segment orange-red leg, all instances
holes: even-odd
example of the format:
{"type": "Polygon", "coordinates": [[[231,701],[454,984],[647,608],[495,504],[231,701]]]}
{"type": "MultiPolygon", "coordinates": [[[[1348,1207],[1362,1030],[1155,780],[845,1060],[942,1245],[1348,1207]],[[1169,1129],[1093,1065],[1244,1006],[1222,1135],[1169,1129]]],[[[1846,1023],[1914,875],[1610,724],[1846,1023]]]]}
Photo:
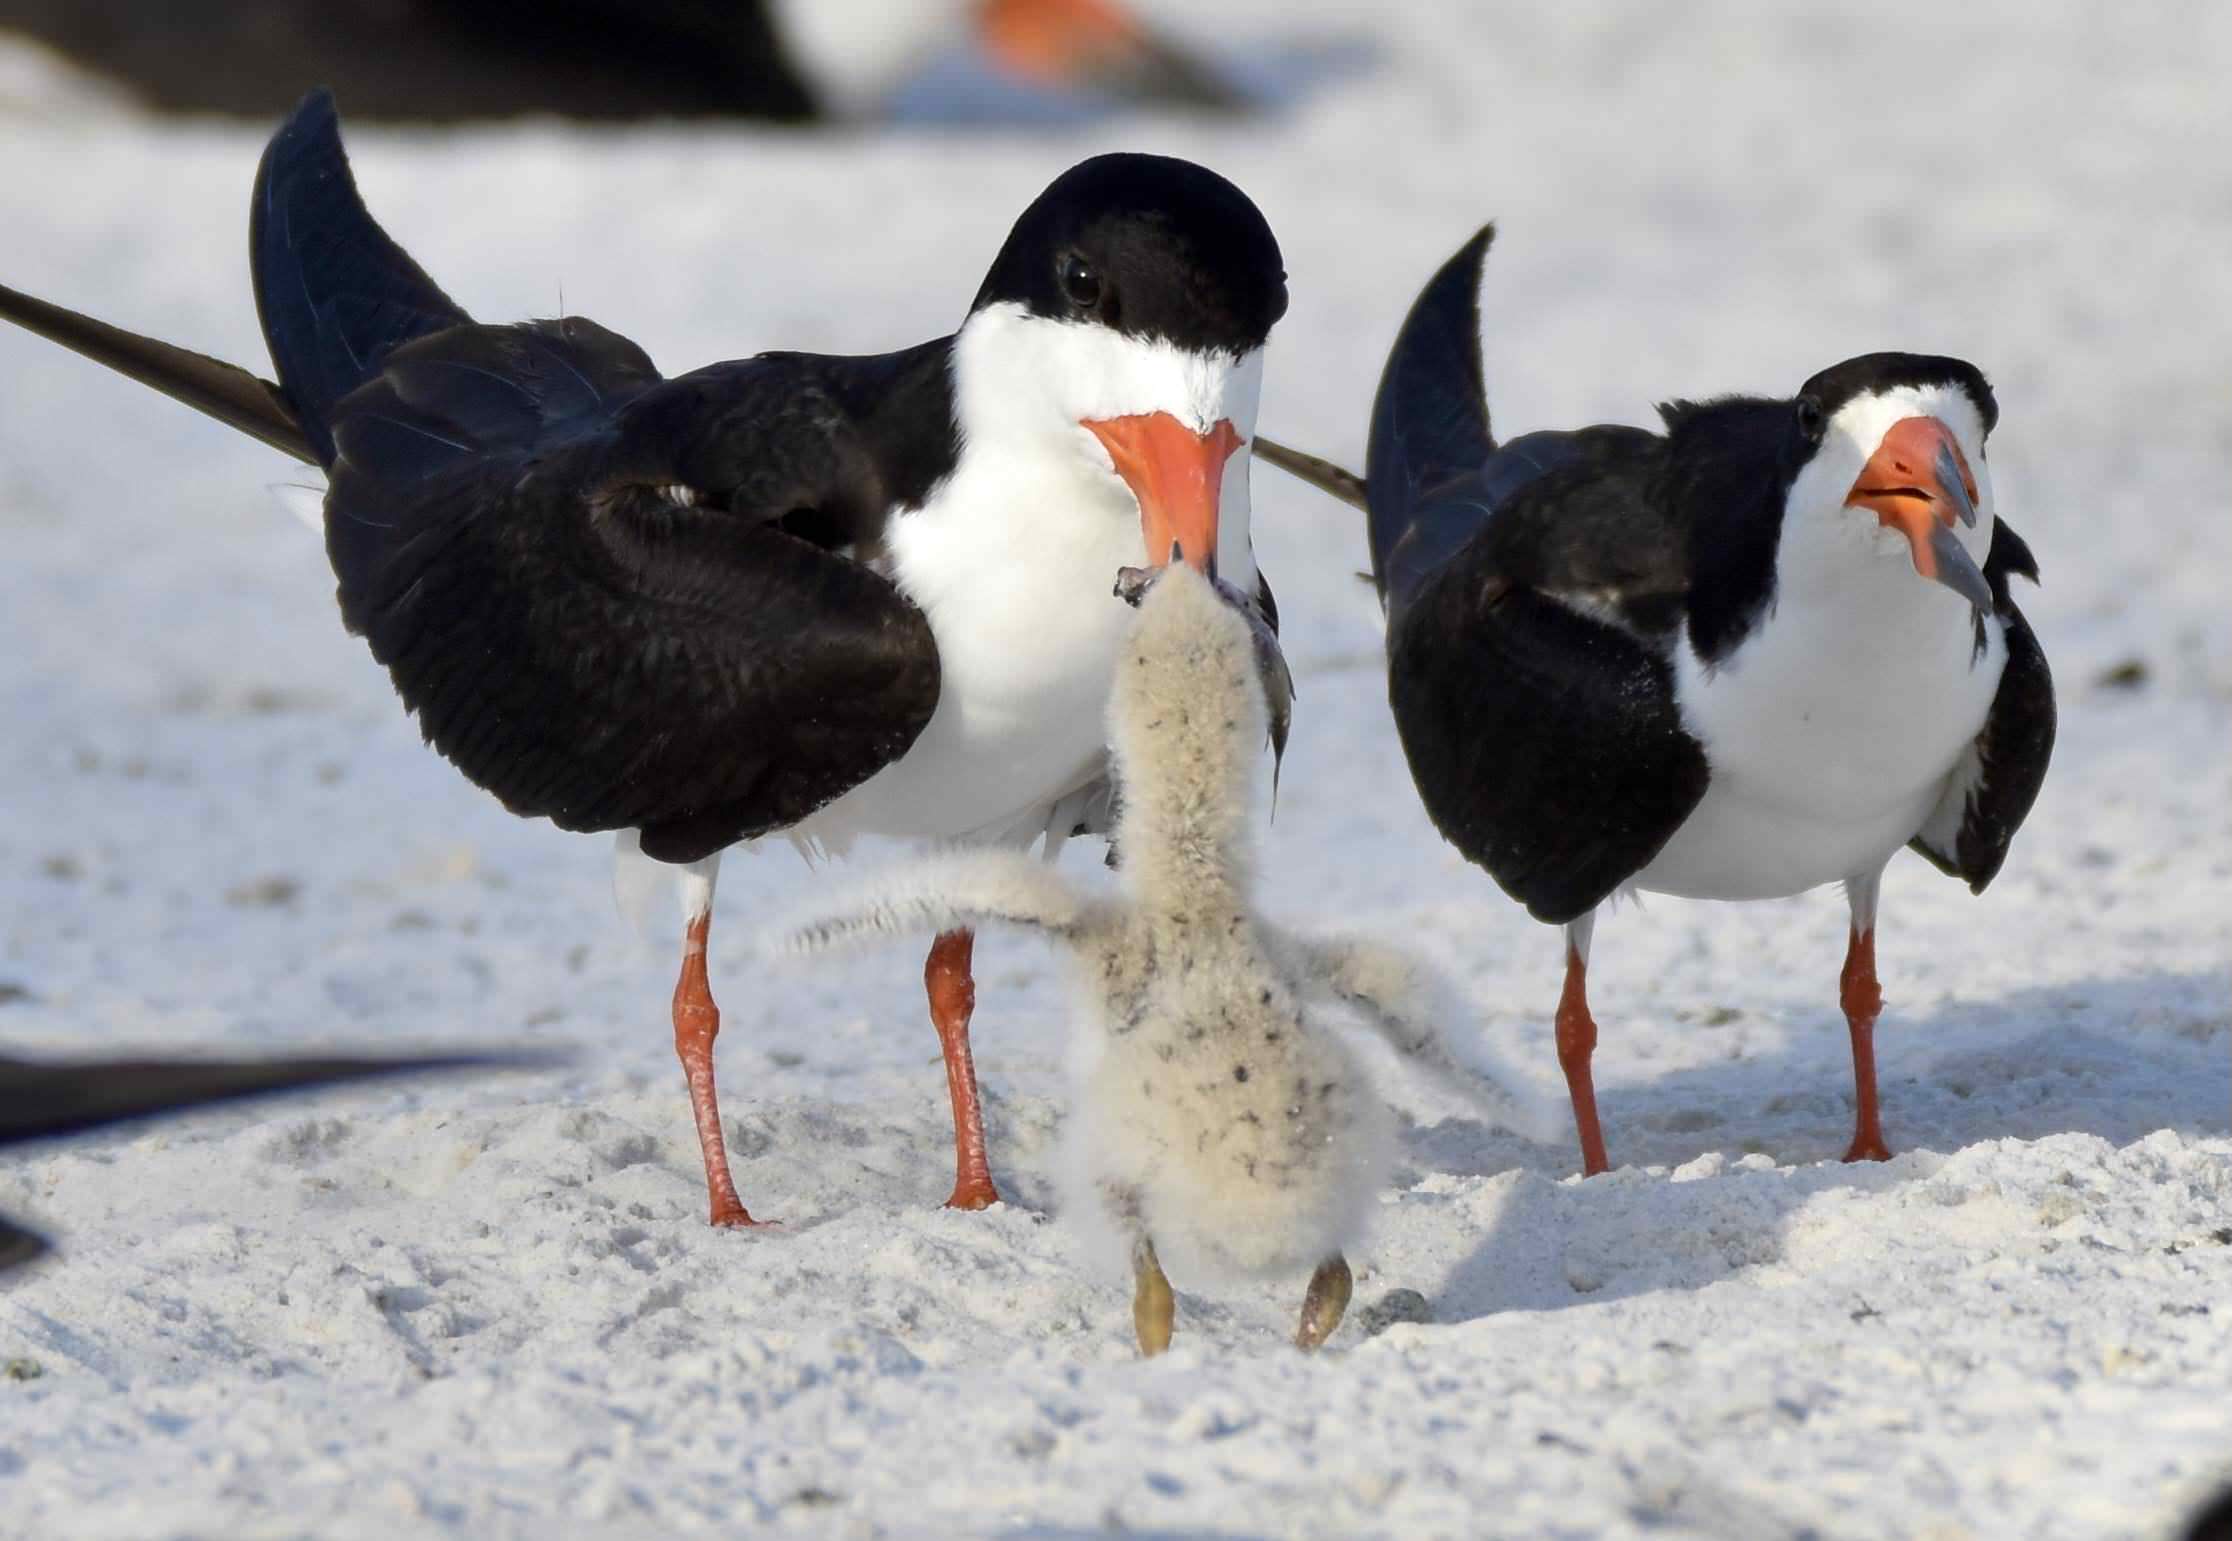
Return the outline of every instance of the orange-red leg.
{"type": "Polygon", "coordinates": [[[973,933],[966,929],[943,933],[935,940],[925,965],[925,984],[931,1017],[940,1038],[953,1112],[957,1177],[946,1207],[969,1210],[983,1209],[1001,1201],[989,1171],[979,1092],[968,1033],[976,997],[972,973],[973,933]]]}
{"type": "Polygon", "coordinates": [[[1891,1154],[1881,1131],[1873,1043],[1873,1028],[1882,1008],[1882,995],[1876,969],[1872,926],[1864,930],[1855,927],[1850,934],[1847,956],[1840,977],[1840,1001],[1848,1022],[1854,1066],[1856,1105],[1856,1132],[1843,1160],[1889,1160],[1891,1154]]]}
{"type": "Polygon", "coordinates": [[[1565,981],[1556,1017],[1556,1041],[1558,1058],[1567,1081],[1581,1147],[1584,1175],[1596,1175],[1609,1170],[1594,1094],[1591,1062],[1598,1031],[1588,1008],[1585,983],[1586,964],[1579,947],[1568,941],[1565,981]]]}
{"type": "Polygon", "coordinates": [[[715,1088],[713,1048],[720,1026],[719,1012],[710,992],[706,961],[710,913],[698,913],[687,921],[682,967],[674,995],[672,1012],[676,1051],[686,1075],[710,1199],[710,1224],[722,1227],[746,1227],[764,1223],[753,1219],[741,1203],[730,1169],[721,1128],[715,1088]]]}

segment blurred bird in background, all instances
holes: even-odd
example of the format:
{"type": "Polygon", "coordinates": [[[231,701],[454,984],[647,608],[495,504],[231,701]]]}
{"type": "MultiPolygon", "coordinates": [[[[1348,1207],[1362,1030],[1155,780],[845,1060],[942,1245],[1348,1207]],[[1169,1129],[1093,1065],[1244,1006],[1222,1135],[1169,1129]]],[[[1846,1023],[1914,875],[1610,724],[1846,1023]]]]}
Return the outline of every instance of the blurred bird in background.
{"type": "Polygon", "coordinates": [[[1230,70],[1169,38],[1118,0],[910,0],[895,5],[832,0],[417,0],[0,0],[0,32],[35,41],[155,109],[271,119],[287,111],[308,83],[329,84],[357,118],[454,122],[548,113],[588,120],[748,117],[794,123],[890,116],[991,122],[1076,117],[1135,104],[1223,114],[1265,105],[1266,81],[1239,82],[1230,70]]]}

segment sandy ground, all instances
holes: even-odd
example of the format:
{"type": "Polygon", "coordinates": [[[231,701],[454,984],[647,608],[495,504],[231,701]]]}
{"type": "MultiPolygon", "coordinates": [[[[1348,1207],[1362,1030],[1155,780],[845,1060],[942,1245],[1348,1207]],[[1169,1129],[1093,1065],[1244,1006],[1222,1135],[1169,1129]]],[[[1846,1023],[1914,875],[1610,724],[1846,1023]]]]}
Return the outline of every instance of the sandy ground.
{"type": "MultiPolygon", "coordinates": [[[[1071,160],[1118,144],[1188,154],[1234,176],[1281,233],[1297,299],[1275,345],[1261,426],[1288,441],[1355,458],[1383,349],[1418,283],[1483,217],[1498,217],[1486,354],[1501,429],[1641,418],[1659,397],[1794,385],[1843,355],[1891,345],[1970,356],[1997,382],[1999,506],[2039,552],[2047,585],[2023,596],[2061,682],[2062,747],[2032,821],[1983,900],[1903,857],[1886,883],[1882,1059],[1892,1164],[1844,1168],[1851,1081],[1834,986],[1845,916],[1834,892],[1743,908],[1656,900],[1597,931],[1598,1074],[1616,1173],[1582,1184],[1572,1148],[1499,1136],[1385,1066],[1405,1138],[1348,1326],[1311,1361],[1282,1346],[1301,1285],[1182,1294],[1177,1351],[1136,1362],[1122,1283],[1088,1272],[1051,1202],[1065,996],[1056,958],[1011,936],[982,943],[978,1044],[1006,1207],[950,1215],[948,1114],[911,950],[774,973],[753,962],[753,934],[820,882],[785,848],[729,862],[713,942],[729,1132],[746,1201],[782,1231],[712,1233],[663,1014],[672,961],[615,918],[606,843],[512,820],[422,747],[379,671],[338,625],[320,545],[276,507],[288,463],[30,338],[0,339],[0,1038],[42,1051],[522,1042],[578,1045],[571,1069],[508,1080],[362,1092],[8,1157],[0,1200],[61,1232],[63,1256],[0,1290],[0,1536],[613,1536],[779,1527],[810,1535],[2157,1536],[2232,1466],[2232,786],[2232,375],[2232,181],[2222,175],[2232,14],[2200,3],[2121,20],[2024,4],[1670,10],[1581,4],[1461,21],[1420,0],[1297,22],[1307,41],[1376,36],[1377,65],[1255,125],[1136,119],[1018,135],[515,130],[352,138],[374,209],[465,305],[492,319],[568,307],[631,333],[670,369],[767,346],[877,350],[952,327],[1014,211],[1071,160]]],[[[1462,979],[1487,1037],[1551,1094],[1558,944],[1436,838],[1412,797],[1388,723],[1354,516],[1260,469],[1254,538],[1283,604],[1300,696],[1266,873],[1281,920],[1410,939],[1462,979]]],[[[242,361],[260,361],[242,247],[258,134],[11,90],[0,133],[0,279],[242,361]]],[[[1172,24],[1239,52],[1292,40],[1264,0],[1172,24]]]]}

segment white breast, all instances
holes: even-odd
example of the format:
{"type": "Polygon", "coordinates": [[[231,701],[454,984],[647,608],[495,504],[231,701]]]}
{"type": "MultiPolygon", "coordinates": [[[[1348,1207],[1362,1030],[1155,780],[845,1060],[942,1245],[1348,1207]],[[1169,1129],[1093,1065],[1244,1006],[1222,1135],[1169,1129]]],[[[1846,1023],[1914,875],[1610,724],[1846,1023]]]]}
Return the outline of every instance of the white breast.
{"type": "MultiPolygon", "coordinates": [[[[1006,303],[975,311],[956,336],[953,357],[956,420],[963,430],[959,463],[920,508],[898,515],[887,535],[890,576],[927,615],[939,652],[942,690],[933,718],[905,756],[801,825],[793,835],[838,850],[857,835],[1025,843],[1047,828],[1053,805],[1104,776],[1107,702],[1133,613],[1113,592],[1118,569],[1147,562],[1139,504],[1083,421],[1161,409],[1202,430],[1220,418],[1251,434],[1262,373],[1262,350],[1236,360],[1126,336],[1106,327],[1053,322],[1006,303]]],[[[1247,591],[1257,582],[1249,531],[1248,455],[1228,459],[1220,495],[1217,556],[1222,576],[1247,591]]]]}
{"type": "Polygon", "coordinates": [[[1985,652],[1977,655],[1971,605],[1950,590],[1915,575],[1900,543],[1875,560],[1844,564],[1833,584],[1781,583],[1774,609],[1736,650],[1709,669],[1684,641],[1675,662],[1684,725],[1705,747],[1713,779],[1697,810],[1632,884],[1639,889],[1693,897],[1731,899],[1778,897],[1876,870],[1920,829],[1961,753],[1984,724],[2007,656],[2001,625],[1988,619],[1985,652]]]}
{"type": "MultiPolygon", "coordinates": [[[[1104,774],[1107,705],[1119,652],[1135,613],[1112,592],[1118,568],[1145,563],[1138,505],[1120,483],[1073,460],[1021,456],[970,456],[924,508],[898,518],[889,536],[892,576],[928,617],[940,654],[941,694],[932,720],[906,755],[808,820],[797,833],[837,849],[861,834],[941,840],[1026,840],[1044,829],[1053,803],[1104,774]]],[[[1224,554],[1236,582],[1254,584],[1253,558],[1244,546],[1224,554]]],[[[1226,504],[1246,508],[1244,456],[1228,473],[1226,504]]]]}

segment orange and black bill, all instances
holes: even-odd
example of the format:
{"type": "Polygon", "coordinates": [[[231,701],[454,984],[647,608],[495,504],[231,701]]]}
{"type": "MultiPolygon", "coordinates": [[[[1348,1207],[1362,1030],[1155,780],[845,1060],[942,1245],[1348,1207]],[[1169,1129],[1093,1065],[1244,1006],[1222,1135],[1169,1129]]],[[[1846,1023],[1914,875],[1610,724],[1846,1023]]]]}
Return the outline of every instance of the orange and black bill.
{"type": "Polygon", "coordinates": [[[1148,563],[1159,565],[1175,550],[1186,563],[1207,574],[1214,571],[1222,481],[1226,463],[1245,443],[1228,419],[1218,421],[1207,433],[1197,433],[1165,411],[1084,422],[1108,451],[1117,472],[1133,492],[1140,506],[1144,547],[1148,563]]]}
{"type": "Polygon", "coordinates": [[[1847,495],[1847,504],[1875,511],[1883,527],[1898,529],[1908,540],[1916,573],[1950,587],[1980,609],[1993,608],[1990,584],[1954,534],[1955,521],[1973,528],[1978,518],[1976,483],[1953,432],[1937,417],[1919,416],[1902,420],[1889,430],[1847,495]]]}

